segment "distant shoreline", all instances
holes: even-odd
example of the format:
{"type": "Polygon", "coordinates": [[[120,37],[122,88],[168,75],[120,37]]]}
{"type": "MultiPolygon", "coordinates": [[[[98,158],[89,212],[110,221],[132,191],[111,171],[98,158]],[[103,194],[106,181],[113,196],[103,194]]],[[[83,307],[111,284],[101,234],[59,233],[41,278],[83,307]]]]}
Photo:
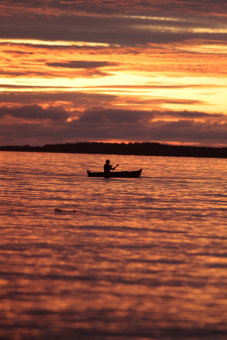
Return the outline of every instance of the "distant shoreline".
{"type": "Polygon", "coordinates": [[[0,151],[32,152],[68,153],[100,154],[132,155],[151,156],[161,156],[184,157],[216,158],[227,158],[227,147],[223,147],[219,148],[215,147],[173,145],[157,143],[116,143],[94,142],[84,142],[80,143],[52,144],[47,144],[43,146],[32,146],[28,145],[22,146],[0,146],[0,151]]]}

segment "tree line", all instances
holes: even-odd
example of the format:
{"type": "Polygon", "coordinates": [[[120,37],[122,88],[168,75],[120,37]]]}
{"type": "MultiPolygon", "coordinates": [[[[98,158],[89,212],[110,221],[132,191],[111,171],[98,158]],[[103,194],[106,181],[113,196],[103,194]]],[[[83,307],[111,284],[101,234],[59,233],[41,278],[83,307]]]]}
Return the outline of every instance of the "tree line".
{"type": "Polygon", "coordinates": [[[158,156],[192,157],[226,158],[227,158],[227,147],[220,148],[214,147],[173,145],[157,143],[116,143],[94,142],[81,142],[79,143],[51,144],[47,144],[43,146],[32,146],[28,145],[20,146],[0,146],[1,151],[35,152],[67,153],[103,154],[133,155],[158,156]]]}

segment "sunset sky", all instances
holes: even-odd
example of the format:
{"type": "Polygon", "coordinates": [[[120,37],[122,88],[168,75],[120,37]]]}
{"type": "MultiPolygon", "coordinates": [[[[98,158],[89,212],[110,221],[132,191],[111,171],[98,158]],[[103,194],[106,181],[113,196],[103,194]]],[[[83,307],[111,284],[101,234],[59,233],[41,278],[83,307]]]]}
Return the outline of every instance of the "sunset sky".
{"type": "Polygon", "coordinates": [[[155,142],[194,145],[217,146],[227,146],[227,0],[221,0],[51,0],[0,0],[0,119],[0,145],[39,145],[59,143],[93,141],[128,142],[155,142]]]}

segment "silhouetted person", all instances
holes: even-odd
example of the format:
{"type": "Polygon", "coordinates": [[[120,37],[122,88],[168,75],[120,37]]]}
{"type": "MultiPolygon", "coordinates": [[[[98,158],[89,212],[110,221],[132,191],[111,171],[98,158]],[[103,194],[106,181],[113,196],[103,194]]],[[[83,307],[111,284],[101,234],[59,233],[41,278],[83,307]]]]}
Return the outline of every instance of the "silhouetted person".
{"type": "Polygon", "coordinates": [[[115,170],[115,168],[119,165],[118,163],[115,167],[111,167],[113,166],[111,165],[109,160],[107,159],[105,164],[104,167],[104,175],[107,176],[111,173],[111,170],[115,170]]]}

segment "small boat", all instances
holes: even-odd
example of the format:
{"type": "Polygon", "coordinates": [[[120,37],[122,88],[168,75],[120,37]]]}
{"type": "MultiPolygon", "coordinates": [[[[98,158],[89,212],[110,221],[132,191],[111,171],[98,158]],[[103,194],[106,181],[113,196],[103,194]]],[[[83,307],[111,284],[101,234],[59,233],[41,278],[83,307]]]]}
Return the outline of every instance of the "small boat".
{"type": "Polygon", "coordinates": [[[104,174],[104,172],[92,172],[88,170],[87,171],[88,176],[91,177],[103,177],[108,178],[112,177],[116,178],[136,178],[140,176],[142,171],[142,169],[135,171],[127,171],[113,172],[115,171],[108,173],[110,174],[104,174]]]}

